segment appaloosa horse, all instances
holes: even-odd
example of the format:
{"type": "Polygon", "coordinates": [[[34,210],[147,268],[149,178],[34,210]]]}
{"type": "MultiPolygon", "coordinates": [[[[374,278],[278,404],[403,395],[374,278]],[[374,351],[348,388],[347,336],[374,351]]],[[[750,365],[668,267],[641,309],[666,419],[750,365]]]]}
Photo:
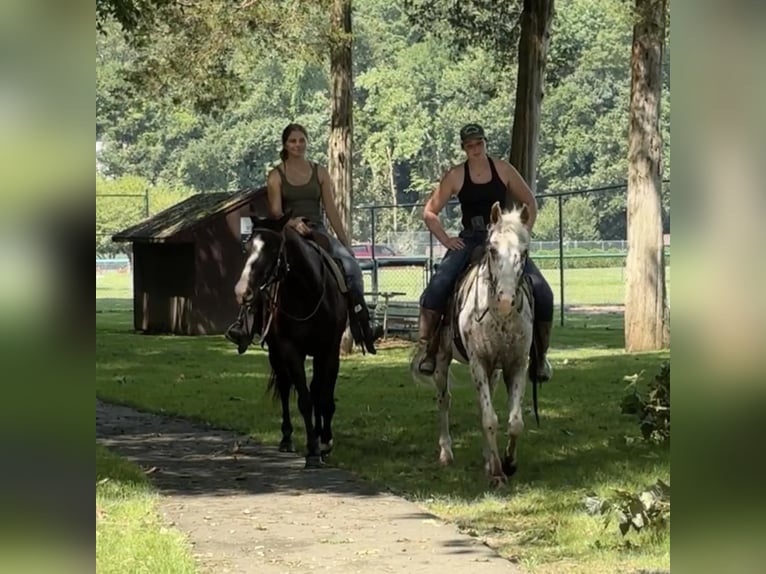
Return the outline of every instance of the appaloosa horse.
{"type": "MultiPolygon", "coordinates": [[[[441,425],[439,442],[441,463],[445,465],[453,462],[452,441],[449,430],[450,384],[450,365],[453,357],[462,362],[467,362],[477,391],[485,443],[484,451],[486,468],[493,486],[504,484],[517,467],[516,450],[518,439],[523,430],[522,406],[527,378],[527,362],[532,342],[533,304],[531,290],[523,274],[530,238],[525,224],[528,214],[525,207],[504,212],[496,202],[492,207],[485,252],[479,262],[471,266],[459,281],[440,330],[440,340],[433,377],[425,377],[418,372],[416,359],[411,366],[412,374],[416,379],[430,378],[437,388],[441,425]],[[507,390],[509,407],[508,432],[509,438],[502,461],[497,446],[498,418],[492,403],[495,376],[501,373],[507,390]]],[[[537,416],[536,386],[533,386],[535,411],[537,416]]]]}
{"type": "Polygon", "coordinates": [[[267,347],[272,373],[270,384],[280,396],[282,405],[282,436],[280,451],[294,451],[289,403],[290,389],[295,387],[298,397],[298,405],[306,427],[306,467],[320,466],[323,458],[333,447],[332,420],[335,410],[334,391],[339,368],[339,350],[348,315],[346,299],[318,247],[286,226],[289,215],[277,220],[253,219],[253,231],[246,245],[247,259],[235,290],[238,304],[255,308],[256,314],[263,322],[259,331],[267,347]],[[309,387],[304,366],[307,355],[313,357],[313,378],[309,387]]]}

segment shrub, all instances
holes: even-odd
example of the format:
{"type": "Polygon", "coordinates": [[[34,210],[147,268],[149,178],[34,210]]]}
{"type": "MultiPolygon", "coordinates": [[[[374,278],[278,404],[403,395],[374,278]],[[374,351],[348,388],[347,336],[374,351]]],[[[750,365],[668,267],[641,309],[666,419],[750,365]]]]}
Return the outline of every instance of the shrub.
{"type": "Polygon", "coordinates": [[[625,414],[637,415],[639,424],[644,439],[657,444],[668,443],[670,439],[670,364],[666,362],[660,366],[660,371],[649,385],[646,394],[642,394],[637,387],[641,378],[641,374],[632,377],[621,404],[621,411],[625,414]]]}

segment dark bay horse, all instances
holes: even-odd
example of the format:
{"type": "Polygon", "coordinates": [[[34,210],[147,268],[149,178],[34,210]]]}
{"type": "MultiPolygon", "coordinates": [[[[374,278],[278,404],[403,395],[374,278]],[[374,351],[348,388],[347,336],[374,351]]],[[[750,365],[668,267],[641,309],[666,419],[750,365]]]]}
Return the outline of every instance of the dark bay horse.
{"type": "Polygon", "coordinates": [[[300,412],[304,420],[306,431],[306,467],[320,466],[323,458],[333,447],[332,420],[335,410],[334,392],[338,373],[340,344],[348,318],[347,302],[335,278],[315,246],[286,225],[289,215],[276,220],[254,219],[252,233],[246,244],[247,259],[235,290],[238,303],[256,308],[263,323],[261,334],[267,346],[272,373],[270,383],[279,395],[282,405],[282,430],[281,451],[294,451],[289,403],[290,390],[295,387],[300,412]],[[313,377],[309,386],[304,366],[307,355],[313,357],[313,377]]]}

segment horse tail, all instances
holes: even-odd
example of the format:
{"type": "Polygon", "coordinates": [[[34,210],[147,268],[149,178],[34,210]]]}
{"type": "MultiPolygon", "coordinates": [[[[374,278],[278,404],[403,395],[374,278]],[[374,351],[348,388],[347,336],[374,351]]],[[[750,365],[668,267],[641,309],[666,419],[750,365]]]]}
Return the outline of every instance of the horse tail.
{"type": "Polygon", "coordinates": [[[269,378],[267,386],[267,392],[271,390],[272,397],[275,401],[280,399],[280,395],[279,382],[276,374],[272,368],[269,378]]]}
{"type": "Polygon", "coordinates": [[[535,417],[538,428],[540,427],[540,424],[538,408],[538,384],[537,375],[536,373],[532,375],[532,386],[533,408],[535,417]]]}

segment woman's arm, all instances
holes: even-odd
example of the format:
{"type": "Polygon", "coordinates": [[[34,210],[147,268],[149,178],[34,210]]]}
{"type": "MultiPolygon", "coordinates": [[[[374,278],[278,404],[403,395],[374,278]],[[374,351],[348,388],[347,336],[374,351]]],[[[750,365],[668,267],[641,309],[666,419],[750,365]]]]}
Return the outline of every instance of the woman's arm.
{"type": "Polygon", "coordinates": [[[537,202],[529,186],[514,167],[509,163],[503,160],[494,160],[500,164],[506,185],[511,197],[517,201],[526,205],[529,216],[526,225],[530,232],[532,230],[537,217],[538,209],[537,202]]]}
{"type": "Polygon", "coordinates": [[[454,168],[447,172],[440,182],[439,187],[432,193],[425,206],[423,212],[423,219],[427,227],[442,245],[451,250],[459,249],[464,246],[462,239],[458,237],[450,237],[445,231],[439,218],[439,214],[455,192],[456,186],[456,180],[458,176],[458,168],[454,168]]]}
{"type": "Polygon", "coordinates": [[[351,246],[342,223],[335,201],[334,192],[334,187],[327,171],[323,166],[318,166],[318,175],[321,191],[322,202],[329,221],[338,239],[351,252],[351,246]]]}
{"type": "Polygon", "coordinates": [[[281,191],[281,178],[276,168],[269,173],[267,180],[267,196],[269,212],[270,217],[275,218],[283,217],[281,191]]]}

